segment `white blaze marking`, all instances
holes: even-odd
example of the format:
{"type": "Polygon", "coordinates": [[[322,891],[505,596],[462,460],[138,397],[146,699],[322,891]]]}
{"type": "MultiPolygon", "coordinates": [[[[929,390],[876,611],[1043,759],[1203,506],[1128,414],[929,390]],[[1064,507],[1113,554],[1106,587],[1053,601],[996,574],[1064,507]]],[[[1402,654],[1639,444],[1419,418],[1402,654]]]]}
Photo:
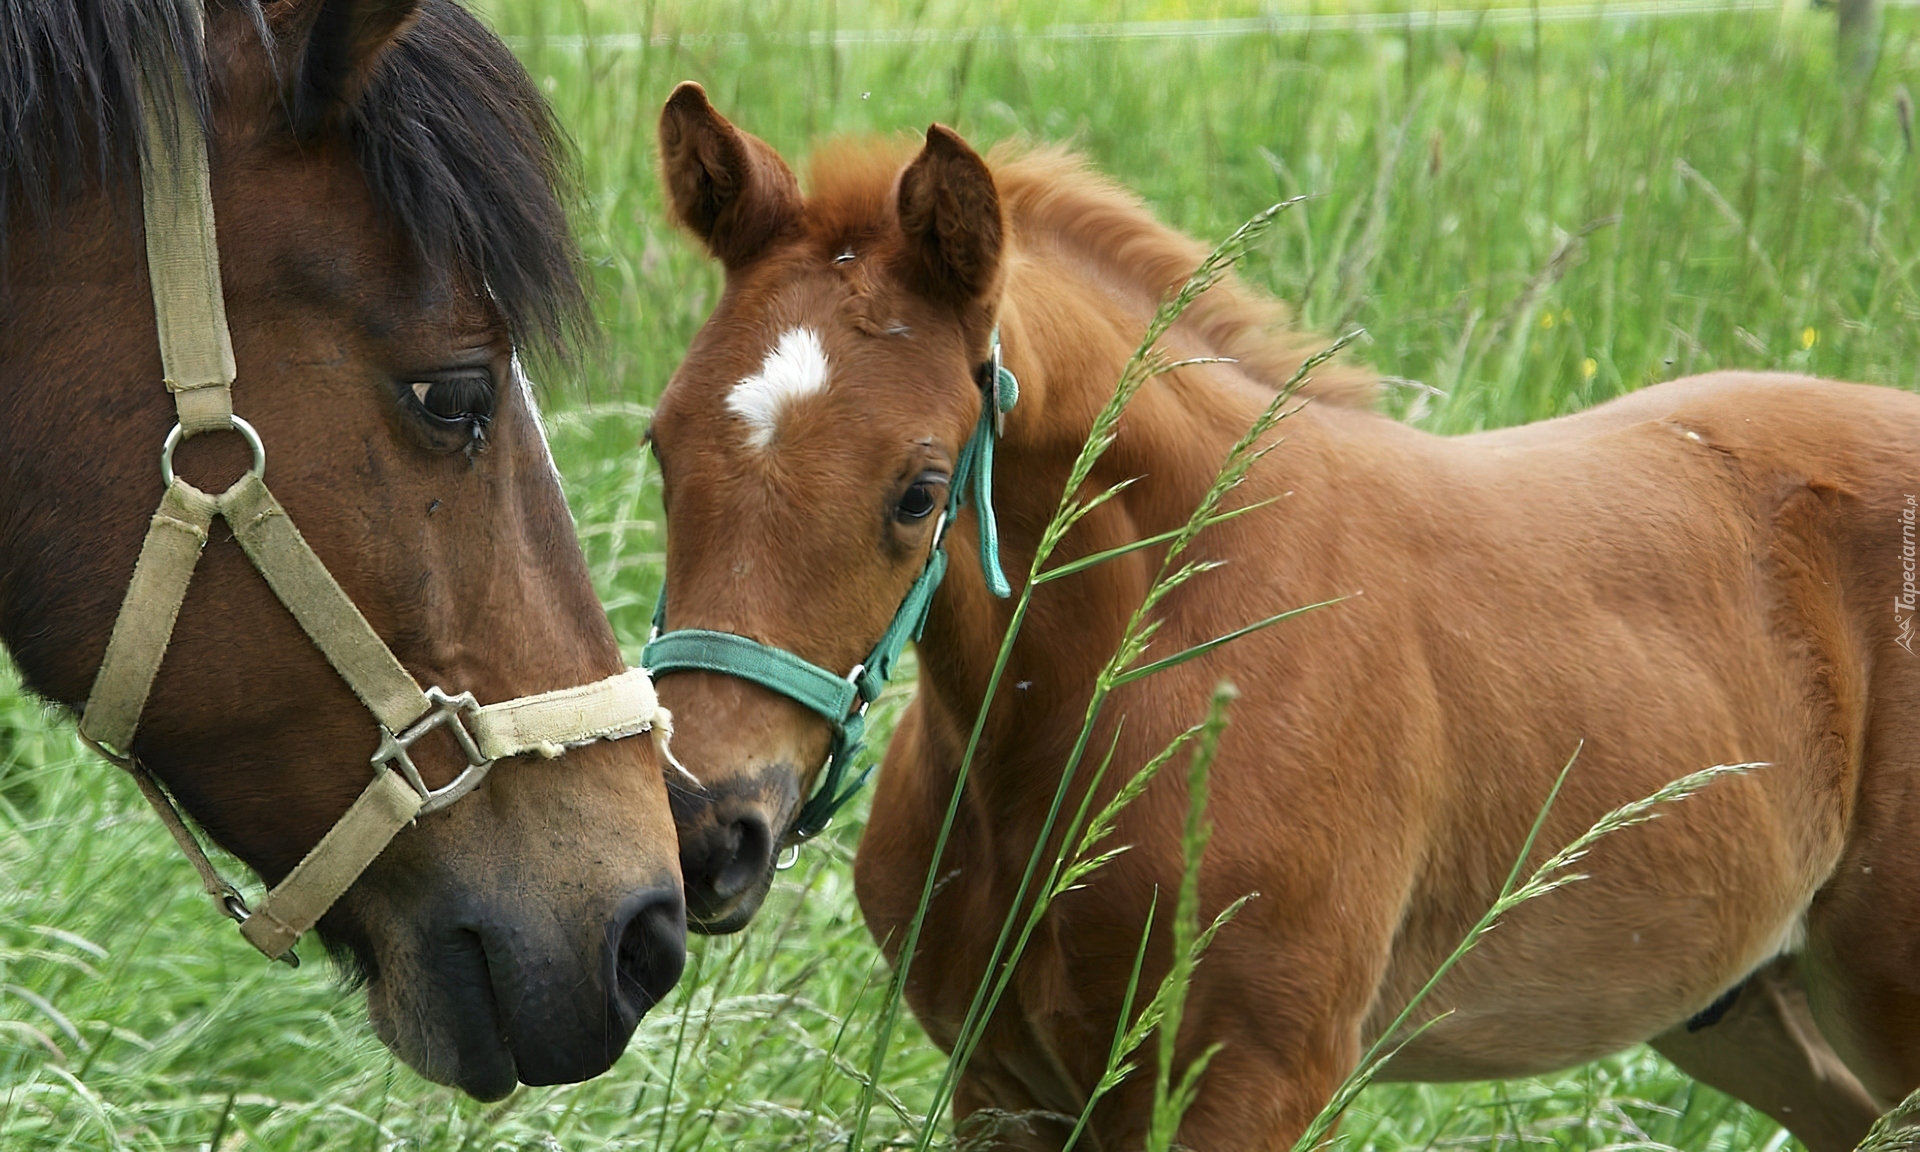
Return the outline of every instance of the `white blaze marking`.
{"type": "Polygon", "coordinates": [[[787,330],[767,355],[759,373],[740,380],[726,398],[726,407],[748,424],[748,444],[762,451],[771,445],[781,415],[792,402],[825,389],[828,377],[828,363],[817,331],[804,327],[787,330]]]}

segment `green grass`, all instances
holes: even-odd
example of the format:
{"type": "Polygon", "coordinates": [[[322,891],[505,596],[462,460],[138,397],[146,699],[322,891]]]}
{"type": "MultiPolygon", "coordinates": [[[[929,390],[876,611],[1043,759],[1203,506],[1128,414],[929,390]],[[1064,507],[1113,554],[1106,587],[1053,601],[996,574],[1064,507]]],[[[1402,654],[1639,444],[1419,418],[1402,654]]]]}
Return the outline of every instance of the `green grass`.
{"type": "MultiPolygon", "coordinates": [[[[665,220],[654,169],[652,123],[674,81],[700,79],[723,111],[796,158],[823,132],[901,132],[941,119],[980,144],[1013,137],[1071,141],[1191,233],[1214,241],[1277,198],[1308,192],[1243,267],[1323,329],[1367,328],[1366,357],[1395,377],[1394,410],[1437,432],[1508,424],[1581,408],[1649,382],[1715,367],[1785,368],[1912,387],[1920,382],[1920,185],[1895,106],[1920,83],[1920,17],[1891,10],[1876,73],[1856,83],[1834,73],[1830,23],[1810,14],[1486,26],[1375,36],[1344,34],[1082,41],[970,37],[967,26],[1031,28],[1059,21],[1244,17],[1255,3],[1062,4],[949,2],[629,4],[496,0],[488,14],[514,42],[582,145],[586,199],[579,222],[599,287],[606,347],[571,380],[548,379],[554,441],[599,588],[630,656],[637,656],[659,578],[660,522],[648,461],[635,444],[651,403],[716,296],[719,275],[665,220]],[[922,26],[951,34],[921,43],[812,46],[793,32],[922,26]],[[685,37],[658,48],[562,38],[639,31],[685,37]],[[781,32],[745,45],[709,32],[781,32]]],[[[861,821],[857,809],[806,852],[747,934],[695,945],[686,978],[609,1075],[582,1087],[529,1090],[487,1107],[419,1081],[371,1039],[359,1004],[314,963],[294,973],[264,963],[215,917],[134,790],[7,681],[0,681],[0,1148],[366,1148],[828,1148],[852,1119],[868,1040],[888,976],[853,906],[849,862],[861,821]]],[[[1348,1148],[1667,1146],[1691,1151],[1784,1147],[1774,1125],[1639,1051],[1552,1077],[1494,1084],[1372,1087],[1343,1128],[1348,1148]]],[[[909,1023],[886,1070],[868,1146],[913,1136],[945,1061],[909,1023]]]]}

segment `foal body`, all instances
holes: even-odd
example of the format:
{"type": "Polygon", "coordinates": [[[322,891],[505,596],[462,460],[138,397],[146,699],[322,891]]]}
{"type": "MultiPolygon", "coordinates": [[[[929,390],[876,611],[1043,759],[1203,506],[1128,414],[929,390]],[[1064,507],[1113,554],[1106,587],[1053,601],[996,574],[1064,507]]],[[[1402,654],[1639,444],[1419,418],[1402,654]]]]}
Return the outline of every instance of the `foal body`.
{"type": "MultiPolygon", "coordinates": [[[[1116,692],[1089,747],[1116,745],[1105,794],[1203,714],[1218,681],[1240,690],[1214,766],[1201,916],[1256,891],[1193,974],[1178,1061],[1220,1044],[1177,1139],[1195,1150],[1287,1149],[1383,1029],[1494,900],[1559,770],[1579,751],[1532,864],[1614,808],[1710,764],[1765,762],[1598,844],[1580,881],[1520,908],[1458,966],[1421,1010],[1452,1013],[1397,1055],[1388,1074],[1409,1080],[1501,1077],[1551,1071],[1648,1039],[1690,1072],[1777,1116],[1817,1152],[1852,1147],[1877,1112],[1920,1082],[1920,848],[1920,660],[1899,645],[1902,527],[1920,483],[1920,396],[1806,378],[1727,373],[1652,387],[1587,413],[1507,431],[1439,439],[1372,412],[1364,373],[1325,371],[1233,500],[1272,505],[1205,530],[1190,558],[1223,561],[1162,601],[1151,655],[1175,652],[1291,607],[1349,597],[1116,692]]],[[[910,163],[887,150],[828,152],[805,199],[781,160],[683,85],[662,116],[662,151],[676,211],[728,267],[727,292],[655,411],[654,441],[668,493],[670,626],[733,632],[831,669],[852,667],[881,631],[936,540],[927,513],[980,411],[979,369],[996,331],[1021,392],[998,443],[994,495],[1007,574],[1025,574],[1073,460],[1157,302],[1203,255],[1119,191],[1054,153],[982,161],[943,128],[910,163]],[[798,329],[819,349],[808,384],[763,404],[798,329]]],[[[897,963],[975,716],[989,710],[905,994],[935,1041],[951,1049],[1068,759],[1095,676],[1160,567],[1159,549],[1128,554],[1037,591],[994,700],[985,689],[1012,605],[989,594],[967,514],[946,541],[951,565],[919,645],[920,685],[889,746],[856,867],[857,892],[873,933],[897,963]]],[[[996,1139],[1056,1149],[1103,1069],[1142,928],[1180,882],[1184,785],[1168,771],[1122,814],[1112,842],[1133,846],[1052,905],[961,1080],[955,1109],[1035,1113],[996,1139]]],[[[1072,528],[1053,563],[1113,548],[1183,524],[1233,444],[1313,345],[1270,330],[1278,309],[1229,283],[1202,297],[1161,343],[1171,358],[1234,356],[1161,375],[1138,394],[1087,490],[1138,480],[1072,528]]],[[[777,844],[827,745],[820,717],[744,679],[690,671],[661,680],[662,699],[686,717],[675,748],[707,788],[676,803],[684,870],[709,931],[739,928],[765,891],[742,844],[777,844]]],[[[1101,1103],[1081,1147],[1138,1148],[1150,1114],[1151,1078],[1137,1074],[1101,1103]]],[[[1170,960],[1164,931],[1149,950],[1141,986],[1153,988],[1170,960]]]]}
{"type": "MultiPolygon", "coordinates": [[[[1807,1008],[1884,1106],[1920,1078],[1920,985],[1909,962],[1919,924],[1920,856],[1897,830],[1920,816],[1920,663],[1892,643],[1900,514],[1920,436],[1920,401],[1900,393],[1796,378],[1725,374],[1655,387],[1581,416],[1456,440],[1431,437],[1364,410],[1312,403],[1284,424],[1287,443],[1253,474],[1245,498],[1282,497],[1271,513],[1210,529],[1200,553],[1230,562],[1168,598],[1155,648],[1170,653],[1291,605],[1358,594],[1121,692],[1092,742],[1104,749],[1124,715],[1116,764],[1140,764],[1199,716],[1218,679],[1240,688],[1212,780],[1213,840],[1201,875],[1204,915],[1257,891],[1196,971],[1181,1058],[1222,1042],[1180,1139],[1196,1148],[1287,1147],[1358,1058],[1493,900],[1559,767],[1581,752],[1540,840],[1540,855],[1570,840],[1605,811],[1710,763],[1769,762],[1597,847],[1580,882],[1521,909],[1461,964],[1422,1011],[1453,1013],[1402,1051],[1386,1075],[1418,1081],[1545,1073],[1650,1039],[1689,1070],[1776,1115],[1816,1148],[1850,1148],[1878,1109],[1810,1028],[1807,1008]],[[1689,1034],[1684,1022],[1781,956],[1718,1024],[1689,1034]]],[[[1148,555],[1076,576],[1111,586],[1037,595],[984,733],[910,980],[909,1001],[937,1041],[951,1046],[1023,869],[1084,706],[1085,686],[1158,566],[1148,555]]],[[[1181,789],[1169,779],[1123,814],[1115,839],[1134,848],[1055,906],[966,1076],[957,1108],[1077,1113],[1103,1066],[1148,905],[1179,885],[1181,789]]],[[[954,579],[921,644],[922,688],[890,746],[856,868],[860,900],[878,940],[904,937],[996,647],[998,609],[975,579],[954,579]]],[[[1266,396],[1219,368],[1141,395],[1103,480],[1147,476],[1078,541],[1088,552],[1174,527],[1266,396]]],[[[1001,460],[1003,525],[1043,523],[1065,459],[1034,451],[1014,421],[1001,460]]],[[[1016,371],[1048,395],[1059,380],[1106,375],[1047,355],[1065,336],[1031,320],[1015,276],[1001,322],[1016,371]]],[[[1132,1147],[1143,1131],[1151,1085],[1137,1082],[1097,1112],[1100,1147],[1132,1147]]],[[[1010,526],[1005,548],[1016,571],[1031,556],[1032,536],[1010,526]]]]}

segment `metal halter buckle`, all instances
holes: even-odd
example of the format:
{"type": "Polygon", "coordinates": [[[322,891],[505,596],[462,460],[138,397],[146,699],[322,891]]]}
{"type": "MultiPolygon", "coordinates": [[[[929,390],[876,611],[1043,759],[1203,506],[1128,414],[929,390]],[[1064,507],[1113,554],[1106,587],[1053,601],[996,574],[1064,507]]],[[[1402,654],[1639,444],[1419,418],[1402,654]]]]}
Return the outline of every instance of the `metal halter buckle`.
{"type": "Polygon", "coordinates": [[[436,686],[425,690],[426,698],[436,706],[397,735],[381,724],[382,742],[371,760],[376,770],[388,767],[396,768],[406,781],[424,799],[417,815],[426,815],[454,803],[478,786],[495,762],[482,755],[477,743],[461,717],[476,714],[480,707],[470,691],[451,697],[436,686]],[[447,725],[469,763],[448,785],[432,790],[424,782],[407,750],[428,732],[447,725]]]}

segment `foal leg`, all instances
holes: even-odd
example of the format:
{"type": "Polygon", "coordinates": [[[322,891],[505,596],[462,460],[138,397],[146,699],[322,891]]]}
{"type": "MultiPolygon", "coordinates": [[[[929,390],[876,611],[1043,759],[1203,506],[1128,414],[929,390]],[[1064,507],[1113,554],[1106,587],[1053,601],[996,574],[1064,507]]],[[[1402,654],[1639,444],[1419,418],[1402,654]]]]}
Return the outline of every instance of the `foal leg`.
{"type": "Polygon", "coordinates": [[[1920,661],[1888,644],[1886,657],[1876,674],[1860,786],[1844,856],[1808,911],[1808,950],[1801,971],[1812,1011],[1834,1048],[1881,1105],[1889,1108],[1920,1086],[1920,835],[1920,661]]]}
{"type": "Polygon", "coordinates": [[[1786,1127],[1812,1152],[1847,1152],[1855,1147],[1879,1113],[1877,1105],[1820,1034],[1796,974],[1794,958],[1782,956],[1755,972],[1740,988],[1733,1002],[1718,1019],[1691,1032],[1685,1024],[1651,1040],[1650,1045],[1691,1077],[1746,1102],[1786,1127]]]}
{"type": "Polygon", "coordinates": [[[1208,1066],[1199,1095],[1180,1125],[1177,1144],[1199,1152],[1288,1152],[1337,1089],[1355,1060],[1354,1045],[1342,1045],[1342,1052],[1326,1051],[1321,1058],[1287,1066],[1276,1065],[1254,1053],[1231,1054],[1223,1049],[1208,1066]]]}
{"type": "MultiPolygon", "coordinates": [[[[1359,1059],[1359,1016],[1366,1005],[1349,992],[1315,996],[1313,985],[1302,983],[1294,996],[1278,1002],[1245,993],[1252,980],[1229,981],[1224,989],[1197,979],[1175,1062],[1174,1083],[1208,1046],[1218,1044],[1199,1081],[1198,1093],[1178,1125],[1174,1146],[1196,1152],[1288,1152],[1359,1059]]],[[[1145,1050],[1136,1054],[1140,1067],[1094,1109],[1090,1134],[1098,1137],[1097,1144],[1083,1138],[1078,1148],[1108,1152],[1139,1152],[1152,1122],[1157,1038],[1149,1038],[1145,1050]]],[[[1205,974],[1217,980],[1233,968],[1228,956],[1208,954],[1207,963],[1222,962],[1205,974]]]]}
{"type": "Polygon", "coordinates": [[[1841,1058],[1885,1109],[1920,1086],[1920,834],[1920,661],[1884,637],[1874,661],[1874,684],[1860,743],[1860,775],[1845,849],[1831,877],[1807,910],[1807,953],[1801,962],[1801,977],[1813,1015],[1841,1058]]]}
{"type": "MultiPolygon", "coordinates": [[[[1202,1077],[1199,1094],[1179,1124],[1174,1146],[1192,1152],[1288,1152],[1342,1081],[1351,1057],[1344,1063],[1330,1059],[1314,1069],[1274,1060],[1271,1055],[1228,1046],[1216,1053],[1202,1077]]],[[[1154,1086],[1151,1058],[1142,1061],[1143,1067],[1101,1102],[1074,1152],[1138,1152],[1145,1142],[1151,1121],[1154,1086]]],[[[1050,1148],[1058,1152],[1058,1137],[1050,1148]]]]}
{"type": "MultiPolygon", "coordinates": [[[[1055,1054],[1056,1034],[1036,1027],[1021,1011],[1020,989],[1015,989],[992,1018],[955,1086],[952,1107],[959,1147],[971,1152],[1059,1152],[1073,1128],[1086,1098],[1055,1054]]],[[[1109,1147],[1087,1131],[1075,1144],[1079,1152],[1102,1152],[1109,1147]]],[[[941,1046],[951,1048],[951,1041],[943,1036],[941,1046]]]]}
{"type": "MultiPolygon", "coordinates": [[[[1044,1108],[1016,1084],[996,1075],[990,1079],[971,1073],[962,1074],[954,1090],[953,1105],[958,1147],[966,1152],[1059,1152],[1072,1129],[1072,1119],[1044,1108]]],[[[1092,1133],[1085,1133],[1076,1143],[1077,1152],[1102,1152],[1103,1147],[1092,1133]]]]}

